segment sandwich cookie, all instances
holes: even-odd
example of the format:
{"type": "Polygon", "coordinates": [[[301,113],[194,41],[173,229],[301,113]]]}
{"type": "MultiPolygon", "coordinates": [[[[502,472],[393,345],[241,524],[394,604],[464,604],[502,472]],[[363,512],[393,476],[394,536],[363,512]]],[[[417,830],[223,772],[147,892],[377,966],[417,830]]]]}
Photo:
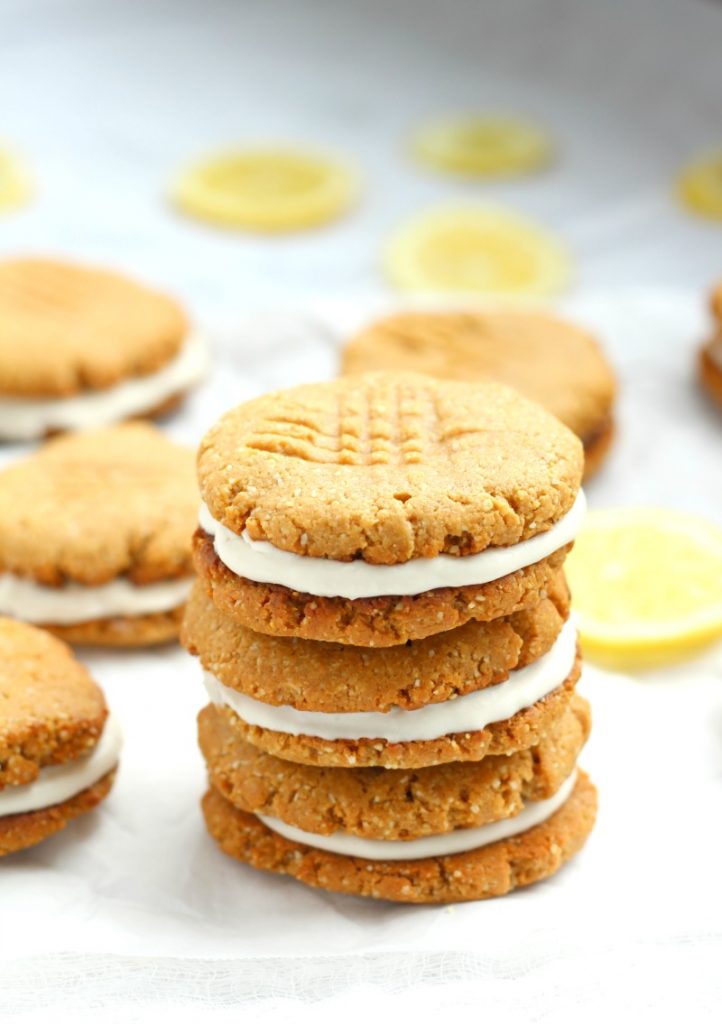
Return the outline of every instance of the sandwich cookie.
{"type": "Polygon", "coordinates": [[[588,703],[578,695],[538,745],[509,755],[489,756],[478,762],[447,764],[416,769],[332,768],[296,764],[270,755],[241,739],[211,704],[199,713],[199,741],[213,787],[240,810],[275,819],[295,828],[327,836],[342,832],[374,840],[406,840],[479,826],[518,815],[526,803],[551,799],[574,770],[579,753],[587,739],[591,723],[588,703]]]}
{"type": "Polygon", "coordinates": [[[207,347],[189,325],[183,309],[171,299],[114,273],[49,260],[24,259],[0,263],[0,438],[19,441],[40,438],[55,432],[99,427],[130,418],[160,415],[177,405],[188,390],[198,384],[207,371],[207,347]]]}
{"type": "Polygon", "coordinates": [[[614,437],[613,407],[617,385],[613,371],[596,340],[578,327],[545,314],[525,310],[493,309],[482,312],[412,312],[393,315],[367,328],[348,343],[341,356],[341,372],[349,375],[373,370],[422,372],[440,378],[464,381],[489,378],[505,383],[548,409],[583,440],[585,459],[585,477],[590,477],[601,465],[614,437]]]}
{"type": "Polygon", "coordinates": [[[0,618],[0,856],[34,845],[65,827],[68,821],[94,808],[109,792],[117,765],[121,741],[119,726],[108,712],[102,692],[63,642],[36,628],[7,618],[0,618]]]}
{"type": "Polygon", "coordinates": [[[471,384],[436,380],[416,374],[368,374],[260,397],[227,413],[204,437],[197,460],[203,505],[194,543],[195,566],[219,609],[256,632],[374,647],[393,646],[455,628],[471,620],[488,621],[536,604],[561,565],[583,517],[585,501],[579,491],[583,459],[579,440],[551,415],[500,384],[483,381],[471,384]]]}
{"type": "Polygon", "coordinates": [[[495,897],[550,876],[580,850],[592,829],[596,814],[596,791],[586,775],[579,770],[568,777],[551,798],[526,803],[516,816],[473,827],[406,840],[367,839],[342,831],[325,836],[284,824],[279,818],[263,817],[239,809],[212,786],[203,799],[203,810],[208,830],[224,852],[256,868],[290,876],[310,886],[352,895],[409,903],[446,903],[495,897]]]}
{"type": "Polygon", "coordinates": [[[562,577],[551,594],[532,609],[489,623],[471,622],[455,630],[394,648],[367,649],[255,634],[221,614],[196,583],[185,617],[183,641],[191,652],[200,655],[208,695],[235,732],[264,750],[292,761],[315,765],[408,767],[479,759],[489,753],[505,753],[534,744],[568,707],[580,670],[574,625],[567,620],[568,594],[562,577]]]}
{"type": "Polygon", "coordinates": [[[0,472],[0,612],[43,626],[70,642],[120,646],[130,646],[164,642],[177,636],[184,603],[191,587],[192,569],[189,539],[198,511],[192,452],[175,444],[149,424],[131,423],[53,439],[31,456],[0,472]]]}

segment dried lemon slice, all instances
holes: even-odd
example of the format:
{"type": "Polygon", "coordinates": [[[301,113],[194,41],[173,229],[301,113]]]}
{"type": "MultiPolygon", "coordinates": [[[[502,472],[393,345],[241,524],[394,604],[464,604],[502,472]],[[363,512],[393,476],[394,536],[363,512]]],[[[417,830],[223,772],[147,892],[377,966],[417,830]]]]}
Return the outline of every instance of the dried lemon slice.
{"type": "Polygon", "coordinates": [[[678,181],[678,192],[684,204],[696,213],[711,219],[722,219],[722,151],[701,158],[689,164],[683,171],[678,181]]]}
{"type": "Polygon", "coordinates": [[[572,591],[583,647],[590,658],[619,665],[652,664],[676,660],[722,634],[722,529],[702,518],[664,508],[624,508],[590,513],[565,566],[572,591]]]}
{"type": "Polygon", "coordinates": [[[215,156],[190,168],[183,173],[172,190],[173,199],[183,210],[197,217],[225,226],[268,232],[294,231],[331,221],[343,213],[356,198],[358,187],[356,176],[344,163],[323,156],[288,150],[257,149],[233,152],[215,156]]]}
{"type": "Polygon", "coordinates": [[[421,215],[400,228],[390,239],[385,254],[385,269],[391,281],[399,288],[435,292],[463,292],[538,296],[558,291],[568,284],[570,277],[570,261],[566,249],[543,228],[508,211],[494,207],[475,207],[434,210],[421,215]]]}
{"type": "Polygon", "coordinates": [[[421,127],[412,140],[412,150],[418,158],[436,169],[473,177],[492,177],[527,173],[537,170],[550,162],[553,150],[549,139],[544,132],[532,123],[522,119],[489,115],[462,115],[438,120],[421,127]]]}
{"type": "Polygon", "coordinates": [[[22,163],[14,154],[7,150],[0,148],[0,211],[12,210],[24,204],[29,199],[31,192],[30,179],[22,163]]]}

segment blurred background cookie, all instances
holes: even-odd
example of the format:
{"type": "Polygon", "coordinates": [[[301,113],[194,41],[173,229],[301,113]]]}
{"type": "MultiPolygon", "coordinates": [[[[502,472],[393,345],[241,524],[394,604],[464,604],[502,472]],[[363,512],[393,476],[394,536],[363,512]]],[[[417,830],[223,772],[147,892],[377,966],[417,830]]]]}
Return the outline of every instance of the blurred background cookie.
{"type": "Polygon", "coordinates": [[[69,821],[91,810],[108,794],[113,782],[121,744],[120,728],[108,710],[101,690],[65,644],[40,629],[6,618],[0,618],[0,857],[36,844],[65,827],[69,821]]]}
{"type": "Polygon", "coordinates": [[[614,430],[613,407],[616,390],[615,374],[596,340],[580,328],[546,314],[520,310],[498,309],[481,312],[410,312],[397,314],[376,322],[349,341],[342,354],[342,373],[349,374],[375,370],[414,370],[438,377],[465,381],[488,377],[501,381],[544,406],[578,435],[584,444],[586,478],[600,467],[612,442],[614,430]]]}
{"type": "Polygon", "coordinates": [[[20,259],[0,263],[0,440],[29,440],[59,431],[97,427],[132,417],[157,416],[170,410],[203,378],[207,363],[206,349],[198,335],[193,332],[182,308],[172,299],[113,272],[42,259],[20,259]]]}
{"type": "Polygon", "coordinates": [[[150,424],[131,423],[53,439],[36,453],[0,473],[0,612],[47,627],[70,642],[125,646],[165,642],[177,636],[182,608],[192,580],[190,537],[195,524],[198,503],[192,451],[173,443],[150,424]]]}
{"type": "Polygon", "coordinates": [[[711,307],[715,322],[711,339],[706,342],[699,355],[699,372],[701,384],[714,401],[722,405],[722,283],[714,291],[711,298],[711,307]]]}

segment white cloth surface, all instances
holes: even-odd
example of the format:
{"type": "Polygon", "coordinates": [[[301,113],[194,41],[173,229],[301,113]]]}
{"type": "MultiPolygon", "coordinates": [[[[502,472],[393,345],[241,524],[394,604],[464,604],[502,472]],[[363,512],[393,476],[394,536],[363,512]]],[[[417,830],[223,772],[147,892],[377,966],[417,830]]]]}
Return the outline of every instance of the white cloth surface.
{"type": "MultiPolygon", "coordinates": [[[[719,417],[701,400],[694,381],[693,352],[708,326],[701,293],[722,269],[720,229],[680,212],[669,190],[678,163],[719,134],[721,11],[700,3],[547,0],[543,3],[349,5],[283,1],[269,5],[169,2],[104,5],[72,0],[27,4],[5,0],[0,38],[0,133],[23,149],[40,179],[36,204],[2,222],[0,252],[34,249],[108,261],[177,289],[211,329],[217,363],[210,382],[168,426],[191,444],[223,409],[259,391],[333,373],[338,336],[386,304],[376,269],[379,241],[396,220],[447,196],[502,199],[549,223],[571,243],[579,261],[578,291],[562,306],[598,330],[622,376],[618,441],[605,470],[587,489],[592,506],[659,503],[695,511],[722,522],[719,417]],[[365,201],[351,218],[314,235],[267,241],[215,232],[173,215],[159,200],[170,172],[187,156],[233,139],[290,137],[338,147],[366,167],[365,201]],[[557,169],[537,179],[475,188],[414,170],[401,152],[401,139],[416,119],[444,109],[499,105],[522,109],[551,125],[563,154],[557,169]]],[[[595,706],[595,731],[582,761],[600,787],[600,820],[585,852],[550,882],[498,901],[447,908],[392,907],[336,897],[246,869],[218,853],[203,828],[197,803],[204,783],[193,718],[203,701],[199,667],[179,649],[120,654],[82,652],[124,726],[126,744],[115,790],[103,807],[45,844],[0,864],[0,1016],[61,1020],[145,1020],[286,1019],[329,1022],[341,1014],[433,1016],[458,1009],[509,1022],[633,1019],[718,1020],[722,947],[719,814],[722,767],[722,652],[717,647],[695,662],[635,679],[586,670],[583,686],[595,706]]]]}

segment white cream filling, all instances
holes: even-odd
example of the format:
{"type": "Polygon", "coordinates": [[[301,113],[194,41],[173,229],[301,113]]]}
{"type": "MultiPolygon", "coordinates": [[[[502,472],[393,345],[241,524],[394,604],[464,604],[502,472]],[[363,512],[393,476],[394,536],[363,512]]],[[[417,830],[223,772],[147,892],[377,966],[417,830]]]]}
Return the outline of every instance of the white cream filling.
{"type": "Polygon", "coordinates": [[[480,731],[491,723],[504,720],[535,703],[561,685],[571,672],[576,657],[576,627],[570,619],[564,625],[554,645],[545,655],[523,668],[511,672],[506,681],[466,695],[413,710],[394,708],[386,712],[331,713],[300,711],[288,705],[276,706],[261,702],[226,686],[210,673],[203,674],[210,700],[215,704],[230,707],[247,724],[295,736],[304,735],[329,740],[383,739],[391,743],[431,740],[453,734],[480,731]]]}
{"type": "Polygon", "coordinates": [[[527,803],[517,816],[470,828],[460,829],[447,833],[408,840],[376,840],[366,839],[344,832],[337,832],[327,836],[308,832],[287,824],[275,818],[258,815],[259,819],[270,829],[291,841],[341,855],[381,861],[403,861],[457,854],[473,850],[527,831],[551,817],[566,802],[574,787],[577,774],[575,770],[553,796],[545,800],[527,803]]]}
{"type": "Polygon", "coordinates": [[[206,343],[197,333],[189,335],[179,352],[173,359],[156,372],[125,380],[110,388],[88,391],[70,397],[46,399],[0,396],[0,437],[11,440],[22,441],[42,437],[50,430],[78,430],[104,426],[146,412],[198,382],[205,375],[208,365],[208,352],[206,343]]]}
{"type": "Polygon", "coordinates": [[[202,529],[212,537],[215,551],[224,565],[237,575],[256,582],[278,584],[292,590],[317,596],[356,599],[384,596],[414,595],[438,588],[486,584],[539,561],[574,540],[586,510],[585,497],[580,491],[571,510],[548,530],[514,545],[488,548],[478,554],[463,556],[440,555],[432,558],[418,558],[395,565],[370,564],[360,559],[349,562],[300,555],[277,548],[268,542],[251,540],[246,530],[237,535],[215,520],[206,505],[200,506],[199,521],[202,529]]]}
{"type": "Polygon", "coordinates": [[[0,793],[0,816],[4,816],[25,813],[52,806],[69,799],[93,785],[112,769],[117,764],[122,742],[122,734],[117,720],[111,713],[106,720],[102,733],[96,745],[88,755],[62,764],[42,767],[36,780],[26,785],[5,787],[0,793]]]}
{"type": "Polygon", "coordinates": [[[6,614],[30,623],[57,625],[65,625],[117,616],[138,616],[169,611],[181,605],[187,599],[193,579],[183,578],[137,586],[126,578],[119,578],[99,586],[86,586],[72,582],[60,587],[50,587],[10,573],[0,574],[0,614],[6,614]]]}

